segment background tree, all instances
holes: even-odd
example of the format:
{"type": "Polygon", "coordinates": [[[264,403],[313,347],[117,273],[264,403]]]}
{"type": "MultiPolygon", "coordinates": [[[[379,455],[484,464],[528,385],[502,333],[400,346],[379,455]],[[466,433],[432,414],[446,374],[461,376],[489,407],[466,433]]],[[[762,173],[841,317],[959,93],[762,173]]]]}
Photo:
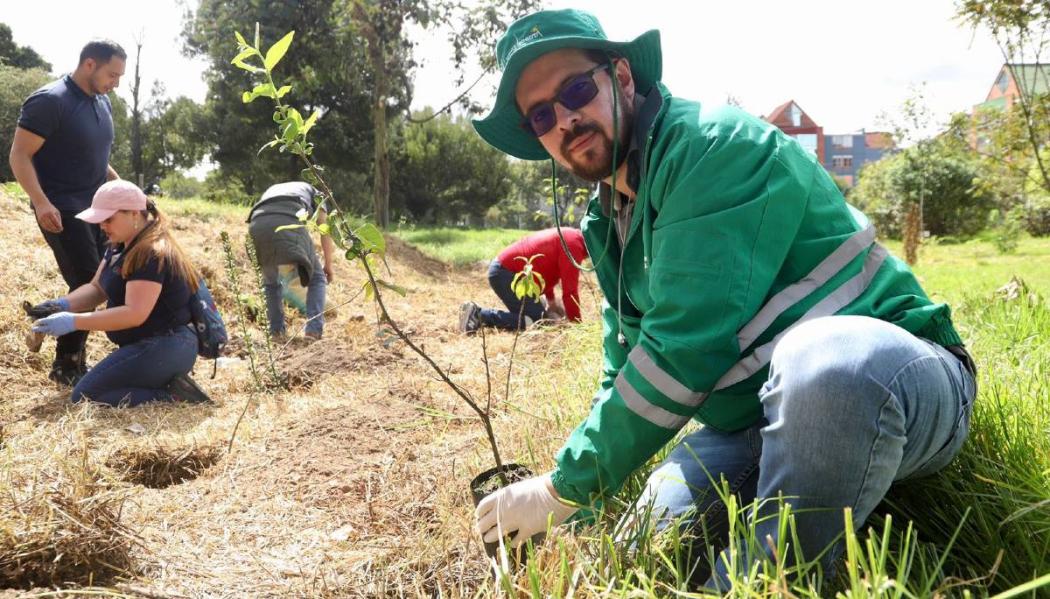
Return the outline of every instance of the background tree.
{"type": "Polygon", "coordinates": [[[371,105],[374,157],[373,216],[380,229],[389,226],[390,171],[387,145],[388,125],[388,106],[402,94],[411,95],[411,73],[417,65],[413,56],[414,43],[406,34],[410,24],[422,29],[447,28],[453,48],[453,67],[459,74],[458,82],[462,83],[462,68],[472,55],[478,54],[480,64],[487,69],[493,65],[492,49],[497,38],[511,21],[539,6],[538,0],[492,0],[482,7],[470,9],[453,0],[347,0],[346,13],[351,28],[366,39],[368,51],[368,74],[371,80],[371,105]]]}
{"type": "Polygon", "coordinates": [[[130,149],[133,180],[141,187],[145,188],[142,150],[142,111],[140,107],[140,93],[141,83],[140,70],[142,42],[141,32],[134,40],[136,48],[135,61],[135,67],[131,90],[132,96],[131,127],[130,137],[131,145],[130,149]]]}
{"type": "Polygon", "coordinates": [[[950,138],[943,137],[933,140],[926,140],[864,167],[860,175],[858,184],[851,193],[851,200],[871,217],[882,236],[901,238],[906,236],[912,223],[904,216],[917,205],[922,205],[924,226],[933,236],[966,238],[979,232],[987,226],[989,212],[995,207],[994,197],[980,184],[981,166],[973,155],[953,142],[950,138]]]}
{"type": "Polygon", "coordinates": [[[537,0],[499,0],[477,8],[467,8],[452,0],[315,0],[308,2],[285,0],[204,0],[185,23],[186,50],[190,55],[210,58],[208,110],[215,118],[215,160],[225,175],[242,180],[249,193],[257,193],[276,179],[298,178],[300,166],[284,155],[265,154],[262,160],[255,160],[256,150],[268,140],[261,125],[273,116],[262,104],[243,106],[241,91],[249,82],[248,74],[228,63],[237,50],[228,32],[237,28],[248,30],[258,21],[264,39],[276,39],[289,30],[295,30],[297,52],[281,65],[306,110],[320,109],[326,122],[314,143],[327,153],[321,160],[329,167],[329,183],[354,211],[371,213],[381,227],[390,223],[390,140],[398,139],[411,98],[411,76],[416,64],[410,31],[447,29],[456,72],[474,57],[483,65],[491,65],[494,42],[509,21],[539,5],[537,0]],[[366,195],[364,182],[371,175],[371,193],[366,195]]]}
{"type": "Polygon", "coordinates": [[[48,72],[40,68],[26,69],[0,64],[0,148],[3,158],[0,162],[0,181],[9,181],[14,179],[6,156],[12,144],[14,132],[23,101],[35,90],[51,81],[52,77],[48,72]]]}
{"type": "MultiPolygon", "coordinates": [[[[1050,114],[1050,76],[1047,68],[1013,68],[1009,65],[1041,64],[1050,43],[1050,3],[1045,0],[960,0],[957,5],[957,18],[973,27],[975,32],[983,26],[991,33],[1002,54],[1004,62],[1017,80],[1020,93],[1015,103],[1014,126],[1021,131],[1021,135],[1010,134],[1013,140],[1027,146],[1027,152],[1035,167],[1036,182],[1046,191],[1050,193],[1050,165],[1040,152],[1047,146],[1049,128],[1047,121],[1050,114]]],[[[994,131],[998,128],[992,124],[988,131],[994,131]]],[[[1005,114],[1004,118],[1011,121],[1011,114],[1005,114]]]]}
{"type": "Polygon", "coordinates": [[[183,96],[173,99],[166,99],[163,86],[158,81],[153,88],[150,102],[145,108],[142,152],[143,160],[144,178],[147,185],[158,182],[172,173],[193,168],[212,151],[208,130],[214,121],[203,105],[183,96]]]}
{"type": "Polygon", "coordinates": [[[402,137],[394,150],[393,165],[398,174],[391,187],[391,205],[396,212],[403,211],[416,222],[431,224],[482,224],[478,222],[469,223],[470,219],[485,214],[489,208],[511,193],[511,168],[506,156],[483,141],[475,132],[466,118],[454,118],[448,114],[434,115],[430,110],[412,115],[422,124],[405,126],[402,137]]]}
{"type": "Polygon", "coordinates": [[[11,28],[4,23],[0,23],[0,63],[21,69],[41,69],[48,72],[52,70],[52,65],[46,61],[34,50],[27,46],[19,46],[14,42],[11,28]]]}
{"type": "MultiPolygon", "coordinates": [[[[241,91],[252,88],[250,74],[230,63],[230,57],[238,53],[232,32],[236,29],[252,32],[257,21],[265,39],[277,39],[290,30],[296,30],[296,50],[281,62],[282,73],[293,84],[297,101],[307,110],[321,110],[326,125],[318,129],[314,143],[324,151],[320,159],[328,167],[327,180],[349,209],[359,212],[367,210],[370,203],[367,182],[372,155],[372,119],[369,111],[370,91],[365,75],[365,41],[347,28],[342,16],[345,0],[313,0],[306,2],[287,0],[202,0],[196,12],[188,16],[184,26],[185,50],[189,55],[206,57],[211,63],[204,76],[209,86],[205,109],[211,123],[209,140],[214,148],[212,159],[220,167],[209,183],[209,189],[224,189],[222,196],[256,196],[274,182],[300,179],[301,164],[293,157],[279,152],[257,152],[270,138],[273,110],[260,102],[244,104],[241,91]]],[[[390,110],[407,106],[407,102],[397,101],[390,110]]]]}

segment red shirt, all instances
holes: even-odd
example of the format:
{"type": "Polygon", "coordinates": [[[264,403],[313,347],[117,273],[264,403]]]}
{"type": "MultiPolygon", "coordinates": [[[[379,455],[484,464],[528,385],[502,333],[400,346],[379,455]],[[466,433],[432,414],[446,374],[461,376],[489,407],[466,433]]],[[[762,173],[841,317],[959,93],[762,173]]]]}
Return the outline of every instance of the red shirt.
{"type": "MultiPolygon", "coordinates": [[[[546,284],[544,294],[550,302],[554,300],[554,287],[560,280],[562,289],[562,297],[567,319],[578,322],[581,318],[578,289],[579,272],[567,256],[559,238],[557,229],[551,228],[534,233],[516,242],[502,251],[497,258],[502,266],[512,272],[518,273],[525,267],[525,261],[516,259],[520,257],[528,258],[539,254],[543,254],[532,261],[533,269],[543,277],[546,284]]],[[[588,256],[582,234],[578,229],[562,227],[562,231],[566,244],[577,263],[581,262],[588,256]]]]}

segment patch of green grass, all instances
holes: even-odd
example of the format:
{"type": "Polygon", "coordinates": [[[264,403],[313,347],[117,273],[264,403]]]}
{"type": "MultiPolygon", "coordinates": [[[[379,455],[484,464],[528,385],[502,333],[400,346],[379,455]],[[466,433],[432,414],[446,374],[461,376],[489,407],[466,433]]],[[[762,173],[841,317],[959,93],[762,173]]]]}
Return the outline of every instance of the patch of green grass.
{"type": "Polygon", "coordinates": [[[448,263],[458,266],[490,261],[505,247],[530,233],[526,230],[497,228],[491,229],[464,229],[441,227],[437,228],[419,228],[398,230],[393,233],[405,241],[415,246],[428,255],[448,263]]]}
{"type": "MultiPolygon", "coordinates": [[[[1024,239],[1015,254],[1000,255],[989,241],[925,247],[915,268],[929,294],[952,305],[955,320],[979,364],[979,387],[968,441],[955,461],[936,475],[896,485],[859,532],[846,531],[847,549],[843,562],[829,580],[819,578],[814,563],[799,562],[789,568],[775,560],[758,561],[746,578],[736,578],[732,597],[878,597],[985,596],[1050,597],[1050,413],[1050,239],[1024,239]],[[1005,299],[994,293],[1016,275],[1038,294],[1005,299]]],[[[685,544],[672,526],[666,533],[629,537],[638,551],[615,539],[624,508],[639,492],[659,455],[629,478],[620,494],[606,505],[598,524],[546,543],[516,576],[498,583],[505,590],[520,596],[704,596],[688,578],[699,557],[684,554],[685,544]]],[[[601,353],[599,323],[586,322],[561,330],[565,340],[552,346],[566,349],[521,367],[531,413],[515,416],[515,431],[524,431],[530,463],[545,466],[574,426],[587,414],[601,353]]],[[[736,546],[764,546],[765,539],[756,539],[746,508],[730,502],[726,517],[734,524],[736,546]]],[[[791,543],[777,549],[779,556],[793,551],[791,543]]],[[[899,256],[899,243],[889,246],[899,256]]]]}
{"type": "Polygon", "coordinates": [[[176,199],[165,197],[155,198],[161,209],[172,216],[191,215],[204,218],[218,216],[224,217],[233,216],[243,219],[247,218],[250,207],[233,203],[223,203],[210,201],[197,197],[182,199],[176,199]]]}
{"type": "MultiPolygon", "coordinates": [[[[1010,254],[1000,254],[992,243],[976,240],[950,245],[924,245],[920,250],[918,265],[912,267],[927,293],[937,301],[954,302],[969,294],[989,294],[1009,281],[1012,276],[1019,276],[1033,289],[1046,296],[1050,296],[1050,238],[1026,238],[1021,240],[1016,251],[1010,254]]],[[[886,246],[897,256],[903,256],[900,242],[886,242],[886,246]]]]}
{"type": "Polygon", "coordinates": [[[15,181],[0,183],[0,190],[6,195],[21,200],[28,200],[28,196],[23,190],[21,186],[15,181]]]}

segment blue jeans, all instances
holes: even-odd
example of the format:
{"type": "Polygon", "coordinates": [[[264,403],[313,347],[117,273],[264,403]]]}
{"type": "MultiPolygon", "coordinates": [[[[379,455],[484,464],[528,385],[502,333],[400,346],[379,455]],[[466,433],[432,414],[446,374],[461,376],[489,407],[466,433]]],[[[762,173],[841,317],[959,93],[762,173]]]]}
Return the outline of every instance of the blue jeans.
{"type": "Polygon", "coordinates": [[[136,406],[149,401],[171,401],[171,395],[163,389],[174,376],[190,372],[197,358],[197,338],[195,333],[186,326],[180,326],[173,330],[120,347],[90,369],[74,388],[71,397],[72,402],[89,401],[116,406],[136,406]]]}
{"type": "MultiPolygon", "coordinates": [[[[891,324],[870,317],[832,316],[803,323],[787,334],[774,350],[768,379],[759,393],[765,417],[749,429],[727,434],[706,427],[687,435],[650,477],[638,503],[640,510],[651,504],[658,527],[667,527],[671,517],[719,551],[725,546],[728,524],[725,507],[711,483],[724,478],[745,507],[755,499],[773,498],[749,514],[759,540],[778,537],[777,498],[781,493],[795,514],[799,547],[808,561],[822,552],[821,563],[826,574],[842,549],[843,507],[852,508],[852,527],[859,528],[895,481],[932,474],[947,465],[960,450],[968,433],[976,381],[955,356],[943,348],[891,324]]],[[[727,591],[727,557],[723,552],[707,585],[727,591]]],[[[747,569],[747,556],[736,562],[747,569]]]]}
{"type": "Polygon", "coordinates": [[[508,330],[517,330],[519,326],[519,316],[528,317],[534,322],[543,317],[544,309],[540,302],[531,298],[524,298],[524,314],[521,313],[523,300],[518,299],[511,288],[511,283],[516,273],[512,272],[501,265],[498,259],[494,259],[490,265],[488,276],[489,283],[495,293],[507,307],[508,311],[484,308],[478,313],[482,324],[508,330]]]}
{"type": "MultiPolygon", "coordinates": [[[[307,316],[307,321],[304,332],[319,336],[323,334],[327,279],[317,254],[312,253],[313,271],[307,286],[306,300],[307,316]]],[[[285,334],[283,295],[281,286],[278,265],[261,265],[263,285],[270,331],[271,335],[285,334]]]]}

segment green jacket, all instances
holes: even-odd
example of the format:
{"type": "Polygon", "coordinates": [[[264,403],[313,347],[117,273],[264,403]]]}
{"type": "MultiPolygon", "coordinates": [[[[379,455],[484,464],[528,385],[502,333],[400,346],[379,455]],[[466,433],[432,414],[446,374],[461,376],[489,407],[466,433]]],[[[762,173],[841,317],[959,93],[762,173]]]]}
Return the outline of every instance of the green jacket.
{"type": "Polygon", "coordinates": [[[609,199],[593,198],[581,226],[604,296],[604,373],[592,410],[559,452],[552,483],[561,496],[586,505],[593,498],[615,492],[631,472],[643,464],[693,418],[720,431],[736,431],[752,425],[762,414],[757,392],[767,378],[769,359],[778,336],[799,321],[833,313],[877,317],[944,346],[961,344],[945,304],[932,304],[907,266],[874,243],[874,231],[865,215],[850,207],[815,157],[772,125],[730,107],[712,109],[674,97],[659,83],[637,111],[628,176],[637,194],[623,250],[609,216],[609,199]],[[625,344],[617,342],[621,326],[625,344]],[[620,292],[616,280],[622,268],[620,292]]]}

